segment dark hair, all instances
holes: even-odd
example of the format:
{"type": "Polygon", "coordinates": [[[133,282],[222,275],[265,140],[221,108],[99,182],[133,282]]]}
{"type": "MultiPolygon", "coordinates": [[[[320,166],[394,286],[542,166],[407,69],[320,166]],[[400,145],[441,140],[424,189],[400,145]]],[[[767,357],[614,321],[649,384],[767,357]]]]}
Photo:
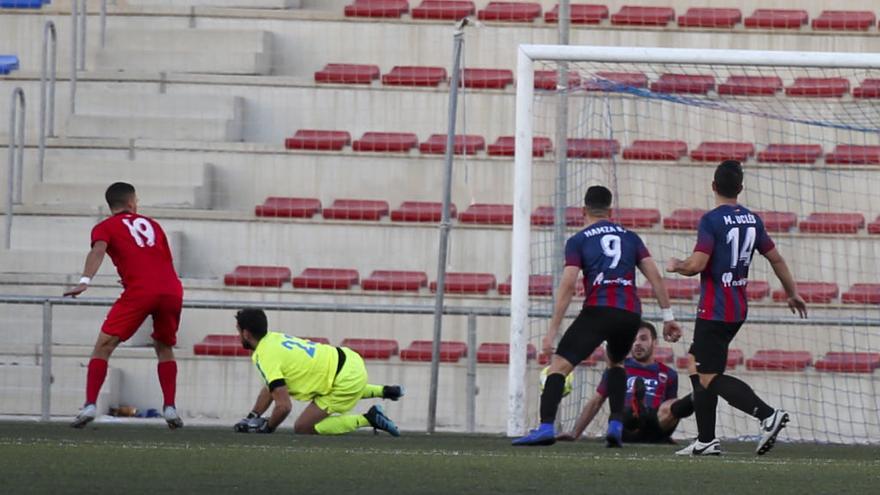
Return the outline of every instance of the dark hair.
{"type": "Polygon", "coordinates": [[[607,187],[596,185],[588,188],[584,197],[584,203],[586,208],[591,214],[595,213],[600,214],[606,214],[611,207],[613,197],[611,192],[607,187]]]}
{"type": "Polygon", "coordinates": [[[258,341],[266,335],[268,326],[266,314],[262,309],[254,308],[246,308],[238,311],[235,316],[238,326],[241,330],[248,330],[258,341]]]}
{"type": "Polygon", "coordinates": [[[741,162],[734,160],[724,160],[716,169],[714,175],[715,190],[720,195],[727,198],[736,198],[742,189],[744,175],[741,162]]]}
{"type": "Polygon", "coordinates": [[[653,339],[656,340],[657,338],[657,332],[655,326],[651,323],[647,321],[642,320],[640,323],[639,330],[644,329],[645,329],[649,330],[650,334],[651,334],[653,339]]]}
{"type": "Polygon", "coordinates": [[[105,199],[111,209],[116,208],[120,208],[126,206],[131,197],[135,195],[135,189],[133,185],[123,182],[117,182],[110,185],[105,192],[105,199]]]}

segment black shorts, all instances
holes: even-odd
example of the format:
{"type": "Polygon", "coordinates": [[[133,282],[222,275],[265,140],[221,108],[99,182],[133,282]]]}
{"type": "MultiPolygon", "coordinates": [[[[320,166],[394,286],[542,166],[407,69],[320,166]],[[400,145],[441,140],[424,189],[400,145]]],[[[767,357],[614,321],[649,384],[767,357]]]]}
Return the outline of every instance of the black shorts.
{"type": "Polygon", "coordinates": [[[633,417],[631,409],[625,409],[624,420],[623,438],[624,443],[674,443],[671,438],[675,428],[665,432],[660,426],[656,413],[652,414],[645,420],[641,421],[633,417]]]}
{"type": "Polygon", "coordinates": [[[623,361],[630,351],[641,322],[641,315],[620,309],[607,307],[586,307],[567,329],[556,350],[556,354],[564,358],[575,366],[591,355],[594,351],[603,341],[607,342],[606,354],[612,362],[618,363],[623,361]]]}
{"type": "Polygon", "coordinates": [[[697,372],[702,373],[720,374],[725,372],[727,362],[729,345],[743,324],[743,322],[725,322],[713,320],[696,319],[693,342],[688,352],[694,356],[697,366],[697,372]]]}

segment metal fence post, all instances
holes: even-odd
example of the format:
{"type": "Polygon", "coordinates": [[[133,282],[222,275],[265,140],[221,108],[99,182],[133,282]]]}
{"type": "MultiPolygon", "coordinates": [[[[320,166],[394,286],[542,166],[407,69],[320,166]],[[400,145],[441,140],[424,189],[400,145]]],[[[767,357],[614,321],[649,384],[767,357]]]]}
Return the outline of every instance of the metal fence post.
{"type": "Polygon", "coordinates": [[[102,49],[105,45],[106,29],[107,0],[102,0],[100,7],[100,46],[102,49]]]}
{"type": "Polygon", "coordinates": [[[51,402],[52,370],[52,336],[53,332],[52,323],[52,302],[46,299],[43,304],[43,324],[41,358],[41,421],[46,422],[50,420],[51,402]]]}
{"type": "Polygon", "coordinates": [[[467,360],[467,375],[466,392],[467,396],[466,405],[467,409],[466,416],[466,428],[468,433],[474,433],[476,429],[476,399],[479,392],[476,384],[477,372],[476,326],[477,326],[476,314],[469,314],[467,318],[467,347],[468,351],[467,360]]]}
{"type": "MultiPolygon", "coordinates": [[[[8,179],[5,230],[5,249],[11,249],[11,235],[13,216],[13,205],[16,197],[15,184],[16,171],[21,174],[23,158],[26,108],[25,95],[21,87],[16,87],[12,93],[10,109],[8,159],[8,179]],[[16,154],[16,146],[18,146],[18,150],[16,154]],[[17,115],[20,110],[20,117],[17,115]]],[[[20,203],[20,190],[17,195],[20,203]]],[[[21,188],[19,179],[19,189],[21,188]]]]}
{"type": "Polygon", "coordinates": [[[70,80],[70,114],[75,115],[75,107],[77,80],[78,39],[78,19],[79,11],[78,7],[81,0],[71,0],[71,17],[70,21],[71,27],[71,48],[70,69],[71,73],[70,80]]]}
{"type": "Polygon", "coordinates": [[[57,57],[57,35],[55,26],[52,21],[47,21],[44,26],[41,79],[39,123],[38,181],[43,182],[46,141],[47,136],[54,136],[55,85],[56,81],[57,57]],[[51,46],[51,63],[49,57],[49,50],[51,46]]]}

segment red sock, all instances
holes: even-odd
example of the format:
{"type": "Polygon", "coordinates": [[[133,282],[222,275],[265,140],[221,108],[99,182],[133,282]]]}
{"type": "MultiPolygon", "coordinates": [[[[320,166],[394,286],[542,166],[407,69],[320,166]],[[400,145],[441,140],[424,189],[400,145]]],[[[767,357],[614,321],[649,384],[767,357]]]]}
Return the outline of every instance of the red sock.
{"type": "Polygon", "coordinates": [[[92,404],[96,403],[100,390],[106,377],[108,365],[108,360],[97,358],[93,358],[89,361],[87,374],[86,395],[86,404],[92,404]]]}
{"type": "Polygon", "coordinates": [[[158,375],[161,388],[163,392],[164,400],[163,407],[175,405],[177,366],[176,361],[166,361],[158,363],[157,367],[158,375]]]}

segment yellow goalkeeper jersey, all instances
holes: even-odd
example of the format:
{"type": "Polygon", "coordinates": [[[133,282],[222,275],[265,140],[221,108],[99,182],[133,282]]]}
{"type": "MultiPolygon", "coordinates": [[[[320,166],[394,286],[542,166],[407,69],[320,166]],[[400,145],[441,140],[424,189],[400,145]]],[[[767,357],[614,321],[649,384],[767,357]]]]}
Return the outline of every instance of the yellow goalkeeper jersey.
{"type": "Polygon", "coordinates": [[[330,391],[335,377],[339,356],[335,347],[310,341],[276,332],[268,332],[259,342],[252,355],[252,359],[267,385],[279,379],[283,379],[291,396],[299,401],[312,401],[316,396],[327,395],[330,391]]]}

